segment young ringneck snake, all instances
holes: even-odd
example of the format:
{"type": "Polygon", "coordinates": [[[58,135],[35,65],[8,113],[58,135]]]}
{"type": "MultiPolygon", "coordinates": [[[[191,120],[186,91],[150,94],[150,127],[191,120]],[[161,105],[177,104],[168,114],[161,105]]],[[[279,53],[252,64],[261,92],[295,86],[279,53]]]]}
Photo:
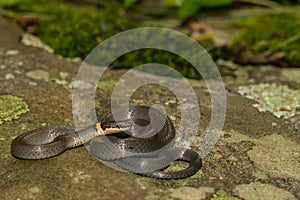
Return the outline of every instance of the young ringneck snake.
{"type": "Polygon", "coordinates": [[[175,135],[175,129],[173,124],[169,117],[160,111],[146,106],[130,106],[129,109],[123,108],[116,109],[113,113],[109,112],[99,115],[98,120],[99,122],[94,125],[87,128],[81,129],[65,126],[56,126],[37,129],[24,133],[13,140],[11,146],[11,152],[14,157],[22,159],[43,159],[52,157],[58,155],[66,150],[89,142],[89,147],[90,151],[97,159],[112,162],[121,168],[130,172],[150,177],[162,179],[176,179],[185,178],[194,175],[202,167],[202,160],[199,154],[192,150],[179,147],[173,147],[175,135]],[[190,164],[187,168],[177,171],[165,171],[169,164],[178,160],[184,161],[190,164]],[[159,128],[151,126],[152,120],[158,124],[159,128]],[[114,116],[118,116],[118,120],[115,120],[114,116]]]}

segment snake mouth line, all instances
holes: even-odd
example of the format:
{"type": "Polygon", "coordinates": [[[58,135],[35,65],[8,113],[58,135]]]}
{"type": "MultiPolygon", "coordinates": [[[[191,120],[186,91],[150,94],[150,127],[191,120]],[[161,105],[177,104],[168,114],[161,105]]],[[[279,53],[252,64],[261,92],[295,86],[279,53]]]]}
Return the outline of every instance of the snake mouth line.
{"type": "Polygon", "coordinates": [[[96,127],[98,130],[101,129],[103,130],[105,135],[107,135],[117,133],[128,131],[132,127],[132,123],[128,120],[124,121],[117,122],[113,121],[102,122],[98,122],[96,125],[96,127]]]}

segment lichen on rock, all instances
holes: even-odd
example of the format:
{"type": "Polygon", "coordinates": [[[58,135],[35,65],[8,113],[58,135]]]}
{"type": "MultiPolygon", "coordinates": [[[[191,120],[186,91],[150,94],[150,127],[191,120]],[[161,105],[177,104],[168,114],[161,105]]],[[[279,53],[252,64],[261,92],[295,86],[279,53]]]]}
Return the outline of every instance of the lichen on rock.
{"type": "Polygon", "coordinates": [[[299,109],[300,99],[300,95],[299,90],[294,90],[285,85],[281,85],[265,83],[262,83],[257,85],[239,86],[238,91],[240,94],[245,96],[250,99],[256,100],[258,103],[252,106],[255,107],[261,112],[269,111],[274,115],[279,118],[289,119],[295,117],[298,109],[299,109]]]}
{"type": "Polygon", "coordinates": [[[210,199],[212,200],[238,200],[238,198],[233,196],[230,194],[221,189],[217,191],[213,196],[214,197],[210,199]]]}
{"type": "Polygon", "coordinates": [[[20,115],[29,111],[28,104],[20,98],[16,96],[10,95],[0,95],[0,124],[2,124],[7,121],[12,121],[13,119],[17,119],[21,116],[20,115]]]}

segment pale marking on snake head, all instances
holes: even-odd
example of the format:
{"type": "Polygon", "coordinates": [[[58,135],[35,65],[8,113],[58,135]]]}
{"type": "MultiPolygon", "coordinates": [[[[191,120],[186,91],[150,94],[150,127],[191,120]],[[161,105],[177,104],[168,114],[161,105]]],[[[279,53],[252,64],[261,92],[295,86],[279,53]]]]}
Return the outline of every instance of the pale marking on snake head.
{"type": "Polygon", "coordinates": [[[96,127],[97,133],[95,135],[99,136],[100,135],[107,135],[108,134],[105,129],[104,131],[101,127],[101,122],[97,122],[99,123],[96,123],[96,127]]]}
{"type": "Polygon", "coordinates": [[[118,133],[126,131],[130,129],[130,127],[126,127],[128,128],[106,128],[104,132],[105,135],[114,134],[114,133],[118,133]]]}
{"type": "Polygon", "coordinates": [[[115,133],[123,132],[124,131],[129,130],[129,127],[125,128],[106,128],[104,131],[101,127],[101,122],[100,122],[96,123],[96,125],[97,133],[95,135],[99,136],[100,135],[107,135],[115,133]]]}

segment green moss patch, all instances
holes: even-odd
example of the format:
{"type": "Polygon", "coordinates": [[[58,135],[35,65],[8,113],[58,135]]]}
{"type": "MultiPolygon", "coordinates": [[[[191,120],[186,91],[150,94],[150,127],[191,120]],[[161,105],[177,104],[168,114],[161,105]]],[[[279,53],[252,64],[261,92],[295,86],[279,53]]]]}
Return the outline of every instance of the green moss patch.
{"type": "Polygon", "coordinates": [[[238,200],[240,199],[229,194],[223,190],[218,190],[213,196],[211,199],[212,200],[238,200]]]}
{"type": "Polygon", "coordinates": [[[0,95],[0,124],[1,124],[7,121],[10,121],[14,119],[18,119],[20,116],[20,115],[29,111],[27,103],[20,98],[15,96],[9,95],[0,95]]]}

